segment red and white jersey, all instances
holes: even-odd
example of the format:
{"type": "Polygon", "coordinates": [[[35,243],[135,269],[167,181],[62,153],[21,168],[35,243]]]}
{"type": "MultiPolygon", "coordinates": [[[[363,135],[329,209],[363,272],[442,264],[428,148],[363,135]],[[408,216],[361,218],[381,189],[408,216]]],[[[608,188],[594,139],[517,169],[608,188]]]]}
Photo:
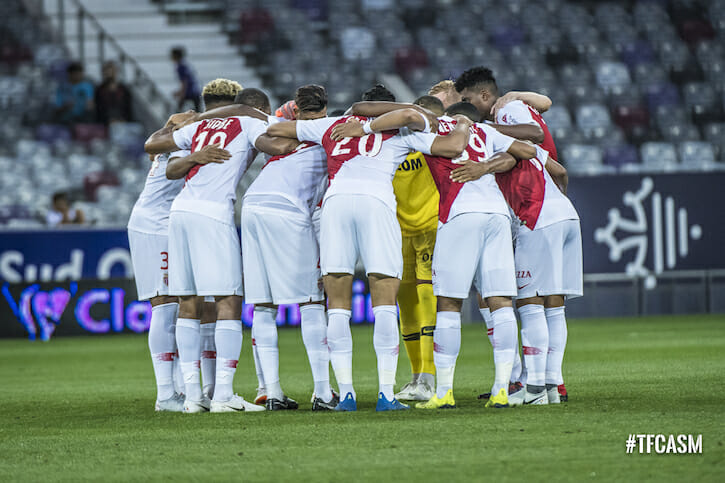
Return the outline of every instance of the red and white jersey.
{"type": "Polygon", "coordinates": [[[537,158],[520,162],[510,171],[496,174],[496,179],[510,207],[523,224],[532,230],[568,219],[579,219],[576,211],[567,197],[558,188],[544,167],[549,155],[552,159],[557,160],[556,149],[552,137],[541,115],[534,109],[520,101],[515,101],[505,105],[497,114],[497,122],[501,124],[535,124],[540,126],[544,132],[544,141],[537,150],[537,158]]]}
{"type": "Polygon", "coordinates": [[[213,218],[225,223],[234,224],[234,211],[235,191],[240,179],[254,159],[257,153],[254,144],[259,136],[266,133],[268,123],[255,118],[234,116],[224,119],[210,119],[191,124],[174,132],[173,137],[177,146],[182,149],[188,149],[193,153],[208,145],[216,144],[230,152],[231,158],[222,163],[211,163],[204,165],[196,165],[187,173],[185,185],[172,204],[171,210],[192,212],[213,218]]]}
{"type": "Polygon", "coordinates": [[[327,187],[327,156],[322,146],[311,142],[302,142],[293,152],[283,155],[270,157],[267,161],[261,172],[244,194],[244,203],[264,204],[266,199],[282,198],[304,213],[310,215],[321,200],[327,187]]]}
{"type": "MultiPolygon", "coordinates": [[[[329,186],[325,194],[324,201],[338,194],[359,194],[372,196],[381,200],[392,210],[396,210],[396,201],[392,184],[392,180],[398,167],[411,151],[420,151],[429,152],[432,139],[420,133],[416,133],[405,129],[369,134],[359,138],[345,138],[339,141],[333,141],[330,136],[333,126],[345,122],[353,116],[344,116],[300,121],[296,122],[297,136],[300,141],[308,141],[322,145],[327,155],[329,186]]],[[[357,117],[363,122],[368,118],[357,117]]]]}
{"type": "Polygon", "coordinates": [[[184,183],[183,179],[175,180],[169,180],[166,176],[166,168],[171,158],[184,157],[191,153],[183,150],[168,154],[168,153],[156,155],[147,176],[143,190],[134,206],[128,222],[128,228],[138,232],[153,234],[166,235],[168,231],[168,218],[172,203],[183,187],[184,183]]]}
{"type": "MultiPolygon", "coordinates": [[[[439,222],[446,223],[456,216],[464,213],[477,212],[501,214],[510,217],[508,207],[494,176],[490,174],[485,175],[477,180],[464,183],[453,182],[450,178],[450,172],[459,166],[460,162],[469,159],[480,162],[486,162],[486,159],[497,153],[506,152],[514,141],[514,139],[500,133],[488,125],[481,123],[475,123],[470,129],[469,144],[462,154],[454,160],[426,155],[426,160],[440,194],[439,211],[439,222]]],[[[438,134],[445,135],[454,129],[456,121],[449,117],[441,117],[439,121],[438,134]]]]}

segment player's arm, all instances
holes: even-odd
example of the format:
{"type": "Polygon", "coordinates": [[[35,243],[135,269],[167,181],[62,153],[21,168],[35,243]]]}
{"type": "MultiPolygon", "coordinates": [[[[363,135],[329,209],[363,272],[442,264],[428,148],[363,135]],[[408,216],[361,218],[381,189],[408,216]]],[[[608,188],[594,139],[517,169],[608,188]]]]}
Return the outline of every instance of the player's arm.
{"type": "Polygon", "coordinates": [[[331,139],[335,141],[339,141],[347,137],[360,137],[373,132],[380,132],[399,129],[406,127],[414,131],[422,131],[429,130],[430,126],[428,119],[422,114],[416,110],[412,109],[398,109],[387,113],[363,124],[356,119],[352,118],[345,122],[334,127],[330,134],[331,139]]]}
{"type": "Polygon", "coordinates": [[[542,128],[537,124],[516,124],[512,125],[500,124],[491,124],[489,125],[501,133],[514,138],[527,141],[530,141],[536,144],[541,144],[544,140],[544,133],[542,128]]]}
{"type": "Polygon", "coordinates": [[[413,109],[419,112],[428,118],[430,124],[434,126],[437,121],[435,114],[428,110],[418,105],[407,103],[401,103],[386,101],[361,101],[353,104],[350,112],[354,115],[368,117],[378,117],[393,111],[404,109],[413,109]]]}
{"type": "Polygon", "coordinates": [[[144,144],[144,149],[147,154],[158,154],[171,152],[179,150],[181,148],[176,145],[173,135],[174,127],[173,125],[169,125],[151,134],[144,144]]]}
{"type": "Polygon", "coordinates": [[[263,112],[250,106],[243,104],[232,104],[220,107],[202,113],[198,113],[191,119],[187,120],[185,124],[177,126],[177,128],[183,127],[184,125],[203,120],[218,118],[225,118],[239,116],[245,116],[255,118],[267,122],[269,117],[263,112]]]}
{"type": "Polygon", "coordinates": [[[568,173],[565,167],[550,157],[548,157],[545,164],[545,168],[559,188],[565,195],[567,194],[568,182],[568,173]]]}
{"type": "Polygon", "coordinates": [[[518,100],[523,102],[529,105],[541,113],[548,111],[552,104],[551,100],[548,96],[534,92],[524,91],[510,91],[500,97],[499,97],[491,109],[491,114],[495,120],[498,110],[510,102],[518,100]]]}
{"type": "Polygon", "coordinates": [[[516,140],[515,140],[508,149],[507,152],[517,159],[522,160],[526,160],[531,159],[537,156],[537,152],[536,147],[528,143],[516,140]]]}
{"type": "Polygon", "coordinates": [[[469,159],[460,164],[461,166],[451,171],[450,175],[450,179],[455,182],[465,183],[464,182],[476,180],[487,174],[503,172],[511,170],[516,164],[517,160],[510,154],[506,152],[501,152],[495,154],[484,162],[478,162],[469,159]]]}
{"type": "Polygon", "coordinates": [[[255,147],[260,151],[273,156],[286,154],[292,152],[300,143],[296,138],[282,137],[275,137],[268,134],[260,135],[255,142],[255,147]]]}
{"type": "Polygon", "coordinates": [[[297,132],[297,121],[291,121],[287,122],[281,122],[270,125],[267,129],[267,136],[274,138],[279,138],[298,139],[297,132]]]}
{"type": "Polygon", "coordinates": [[[451,159],[458,157],[468,145],[470,132],[470,128],[474,121],[463,115],[457,115],[452,117],[457,121],[455,128],[448,134],[444,136],[436,135],[431,147],[430,154],[451,159]]]}
{"type": "Polygon", "coordinates": [[[203,165],[211,163],[222,163],[231,157],[230,153],[224,149],[222,149],[220,144],[207,145],[198,151],[183,157],[175,157],[170,159],[167,165],[166,172],[167,179],[181,179],[196,165],[203,165]]]}

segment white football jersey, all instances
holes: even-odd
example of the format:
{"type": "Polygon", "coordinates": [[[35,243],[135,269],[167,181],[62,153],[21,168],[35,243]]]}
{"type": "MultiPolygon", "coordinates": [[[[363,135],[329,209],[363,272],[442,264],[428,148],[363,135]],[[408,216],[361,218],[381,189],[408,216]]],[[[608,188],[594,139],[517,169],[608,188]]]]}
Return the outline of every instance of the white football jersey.
{"type": "Polygon", "coordinates": [[[282,197],[302,212],[310,215],[322,198],[327,186],[327,156],[322,146],[309,142],[303,142],[293,151],[285,155],[269,157],[261,172],[244,194],[244,202],[261,202],[270,196],[282,197]]]}
{"type": "Polygon", "coordinates": [[[266,133],[268,123],[255,118],[234,116],[229,118],[205,120],[191,124],[173,133],[175,144],[182,149],[188,149],[193,153],[208,145],[217,144],[231,153],[231,158],[222,163],[212,163],[194,166],[185,177],[186,183],[172,205],[171,210],[192,212],[207,216],[229,224],[234,224],[234,202],[236,198],[235,192],[239,181],[257,154],[254,144],[259,136],[266,133]]]}
{"type": "MultiPolygon", "coordinates": [[[[376,197],[393,210],[396,210],[396,201],[392,185],[392,180],[398,167],[411,151],[423,151],[430,150],[431,139],[405,129],[369,134],[359,138],[345,138],[339,141],[333,141],[330,136],[332,128],[336,125],[347,121],[352,116],[344,116],[300,121],[296,122],[297,136],[300,141],[306,141],[322,145],[327,155],[329,186],[325,194],[325,200],[338,194],[361,194],[376,197]]],[[[364,122],[367,118],[358,118],[364,122]]]]}
{"type": "Polygon", "coordinates": [[[170,180],[166,177],[166,168],[170,159],[190,155],[189,151],[182,150],[169,154],[168,153],[156,155],[147,176],[143,190],[133,208],[128,224],[128,229],[144,233],[166,235],[168,231],[168,218],[172,203],[183,187],[184,179],[170,180]]]}

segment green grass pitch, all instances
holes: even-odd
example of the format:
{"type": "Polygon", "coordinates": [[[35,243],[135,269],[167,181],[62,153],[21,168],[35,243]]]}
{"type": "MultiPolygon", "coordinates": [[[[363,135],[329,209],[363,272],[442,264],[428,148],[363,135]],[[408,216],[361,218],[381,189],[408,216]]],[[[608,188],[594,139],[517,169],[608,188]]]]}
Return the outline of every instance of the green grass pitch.
{"type": "MultiPolygon", "coordinates": [[[[455,391],[459,409],[375,414],[376,374],[371,327],[354,327],[354,373],[360,408],[356,414],[312,413],[309,409],[311,378],[299,330],[280,330],[281,373],[284,390],[302,404],[297,412],[185,415],[153,412],[155,389],[145,336],[122,336],[59,338],[48,343],[0,340],[0,481],[122,481],[126,480],[205,481],[562,481],[725,481],[725,315],[570,321],[564,372],[571,402],[557,406],[486,410],[475,396],[490,386],[492,375],[491,349],[481,324],[464,325],[462,349],[456,372],[455,391]],[[625,454],[625,440],[630,433],[702,434],[702,455],[625,454]]],[[[256,380],[251,356],[249,331],[245,329],[245,341],[235,389],[248,399],[253,397],[256,380]]],[[[409,365],[401,349],[397,387],[409,380],[409,365]]]]}

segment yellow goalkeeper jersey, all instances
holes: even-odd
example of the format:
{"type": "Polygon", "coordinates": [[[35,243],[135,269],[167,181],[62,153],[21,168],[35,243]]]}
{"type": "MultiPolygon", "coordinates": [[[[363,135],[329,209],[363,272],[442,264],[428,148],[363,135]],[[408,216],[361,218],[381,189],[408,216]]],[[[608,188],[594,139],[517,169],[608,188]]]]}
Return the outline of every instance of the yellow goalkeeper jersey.
{"type": "Polygon", "coordinates": [[[415,235],[423,232],[437,229],[439,196],[438,191],[423,154],[419,152],[415,152],[408,155],[405,161],[399,166],[393,180],[394,191],[397,199],[397,214],[403,236],[415,235]]]}

